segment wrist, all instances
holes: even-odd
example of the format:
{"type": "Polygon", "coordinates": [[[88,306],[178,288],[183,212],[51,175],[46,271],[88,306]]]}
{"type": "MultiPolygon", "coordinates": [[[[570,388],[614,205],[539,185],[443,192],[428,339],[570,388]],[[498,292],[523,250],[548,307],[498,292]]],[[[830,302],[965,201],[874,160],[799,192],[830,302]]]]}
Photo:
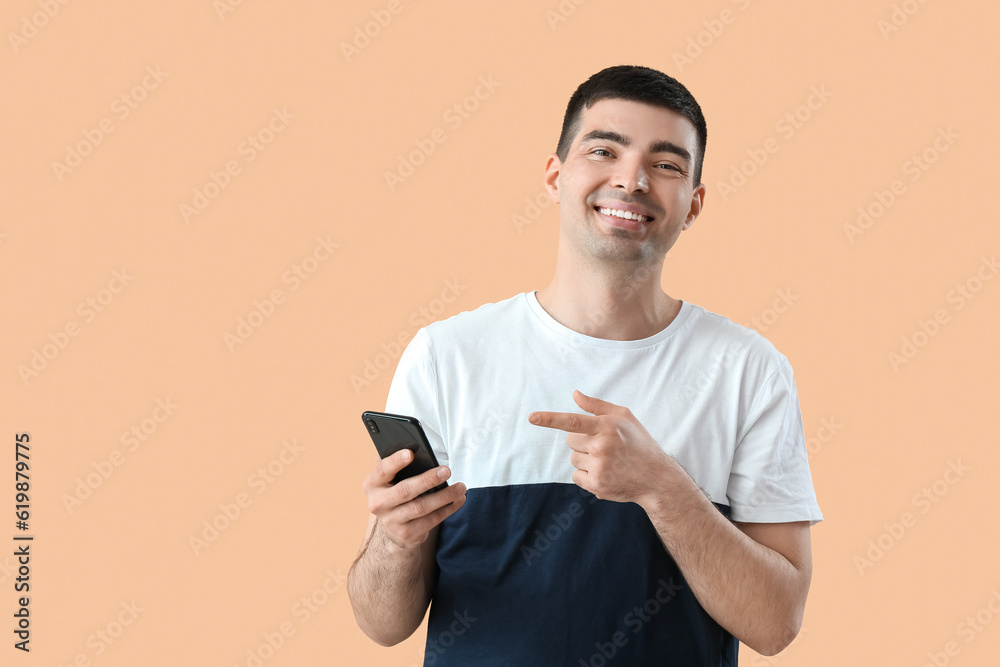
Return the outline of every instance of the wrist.
{"type": "Polygon", "coordinates": [[[703,499],[707,499],[700,488],[678,462],[668,454],[664,453],[662,464],[658,466],[655,477],[656,483],[650,487],[648,491],[635,500],[651,517],[656,516],[669,520],[681,516],[694,509],[703,499]]]}
{"type": "Polygon", "coordinates": [[[678,472],[686,476],[675,459],[665,452],[661,456],[654,466],[650,466],[651,476],[651,482],[645,486],[645,490],[634,501],[649,514],[658,513],[664,509],[675,505],[678,488],[678,472]]]}
{"type": "Polygon", "coordinates": [[[395,559],[404,559],[420,552],[419,544],[414,545],[408,544],[399,540],[390,533],[379,520],[374,537],[372,538],[378,540],[379,549],[388,556],[395,559]]]}

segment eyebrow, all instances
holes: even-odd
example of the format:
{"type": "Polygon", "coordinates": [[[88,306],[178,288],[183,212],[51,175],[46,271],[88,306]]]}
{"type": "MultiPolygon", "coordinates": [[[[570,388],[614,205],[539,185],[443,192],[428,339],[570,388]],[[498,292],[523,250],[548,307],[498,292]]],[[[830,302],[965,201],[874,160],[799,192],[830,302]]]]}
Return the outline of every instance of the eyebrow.
{"type": "MultiPolygon", "coordinates": [[[[581,144],[591,141],[600,140],[610,141],[627,148],[632,143],[629,137],[617,132],[605,130],[593,130],[585,135],[581,140],[581,144]]],[[[657,140],[650,143],[649,150],[652,153],[670,153],[676,155],[690,163],[691,161],[691,155],[689,151],[684,148],[666,140],[657,140]]]]}

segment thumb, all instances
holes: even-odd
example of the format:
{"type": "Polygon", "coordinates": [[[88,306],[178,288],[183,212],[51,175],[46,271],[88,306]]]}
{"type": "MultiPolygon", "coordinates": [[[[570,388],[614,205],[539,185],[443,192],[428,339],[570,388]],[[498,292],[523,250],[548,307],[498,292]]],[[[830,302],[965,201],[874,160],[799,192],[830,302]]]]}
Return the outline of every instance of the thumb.
{"type": "Polygon", "coordinates": [[[579,390],[575,390],[573,395],[574,399],[578,406],[587,412],[596,415],[612,414],[621,406],[597,398],[588,396],[579,390]]]}

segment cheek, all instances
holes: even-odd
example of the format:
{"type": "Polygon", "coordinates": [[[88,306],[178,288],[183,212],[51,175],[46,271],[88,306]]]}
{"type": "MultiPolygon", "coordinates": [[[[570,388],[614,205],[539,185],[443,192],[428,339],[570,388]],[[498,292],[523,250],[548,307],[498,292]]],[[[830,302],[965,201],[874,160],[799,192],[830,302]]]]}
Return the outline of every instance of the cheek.
{"type": "Polygon", "coordinates": [[[569,172],[564,172],[560,174],[560,181],[561,189],[565,195],[571,193],[585,198],[591,194],[599,181],[598,176],[584,166],[576,168],[569,172]]]}
{"type": "Polygon", "coordinates": [[[690,209],[691,199],[682,192],[676,189],[666,192],[662,200],[669,214],[682,220],[685,219],[690,209]]]}

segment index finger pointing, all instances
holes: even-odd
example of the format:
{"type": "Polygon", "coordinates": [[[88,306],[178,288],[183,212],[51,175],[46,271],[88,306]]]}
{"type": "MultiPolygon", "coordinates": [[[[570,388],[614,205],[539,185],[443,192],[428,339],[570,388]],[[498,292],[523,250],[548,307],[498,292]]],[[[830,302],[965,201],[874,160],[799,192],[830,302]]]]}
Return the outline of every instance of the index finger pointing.
{"type": "Polygon", "coordinates": [[[599,432],[599,421],[597,417],[592,415],[572,413],[539,411],[529,414],[529,422],[535,425],[571,432],[592,435],[599,432]]]}

